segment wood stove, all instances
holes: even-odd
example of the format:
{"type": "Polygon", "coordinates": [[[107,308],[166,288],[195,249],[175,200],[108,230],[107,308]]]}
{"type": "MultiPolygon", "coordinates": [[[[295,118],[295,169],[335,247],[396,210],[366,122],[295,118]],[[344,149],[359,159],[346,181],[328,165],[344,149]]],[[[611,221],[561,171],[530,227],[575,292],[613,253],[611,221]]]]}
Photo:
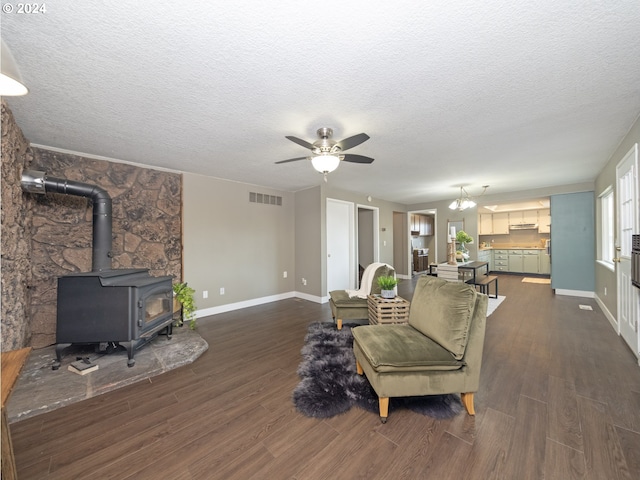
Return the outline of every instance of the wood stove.
{"type": "Polygon", "coordinates": [[[22,175],[22,187],[24,191],[43,194],[50,192],[89,197],[93,203],[92,271],[85,273],[75,273],[58,278],[56,349],[57,360],[52,369],[60,368],[63,350],[73,344],[121,345],[128,351],[128,367],[135,365],[134,354],[136,349],[152,339],[163,329],[171,339],[173,315],[172,276],[152,277],[147,269],[112,269],[112,201],[107,191],[97,186],[48,176],[41,171],[25,171],[22,175]]]}
{"type": "Polygon", "coordinates": [[[164,329],[170,339],[173,319],[172,277],[152,277],[147,269],[114,269],[99,272],[79,273],[58,278],[56,349],[57,362],[61,363],[62,351],[72,344],[114,343],[126,347],[128,354],[128,367],[135,365],[134,354],[136,349],[153,338],[157,333],[164,329]]]}

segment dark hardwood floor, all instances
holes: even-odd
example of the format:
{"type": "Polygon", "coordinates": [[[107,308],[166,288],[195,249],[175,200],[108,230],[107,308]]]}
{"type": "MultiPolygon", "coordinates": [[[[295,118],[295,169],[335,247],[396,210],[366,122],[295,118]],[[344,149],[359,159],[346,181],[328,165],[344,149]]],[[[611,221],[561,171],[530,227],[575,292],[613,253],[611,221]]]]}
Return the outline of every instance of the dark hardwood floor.
{"type": "MultiPolygon", "coordinates": [[[[624,342],[617,336],[593,299],[553,296],[549,285],[521,283],[521,277],[500,275],[500,294],[508,297],[488,320],[480,389],[476,396],[476,417],[462,413],[450,420],[436,420],[407,411],[391,413],[387,424],[381,424],[377,415],[357,409],[325,421],[300,416],[291,403],[291,392],[298,382],[296,371],[308,323],[331,320],[329,307],[294,298],[199,320],[199,331],[211,348],[193,364],[137,384],[11,425],[20,479],[322,479],[596,479],[640,479],[640,368],[624,342]],[[579,309],[580,304],[592,305],[593,311],[579,309]]],[[[411,299],[413,281],[402,281],[399,294],[411,299]]]]}

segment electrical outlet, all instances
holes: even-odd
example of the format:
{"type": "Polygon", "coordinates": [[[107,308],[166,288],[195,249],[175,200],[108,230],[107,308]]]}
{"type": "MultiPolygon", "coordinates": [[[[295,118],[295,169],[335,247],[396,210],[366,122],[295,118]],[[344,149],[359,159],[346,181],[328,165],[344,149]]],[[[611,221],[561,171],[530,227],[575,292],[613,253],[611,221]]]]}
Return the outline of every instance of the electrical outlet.
{"type": "Polygon", "coordinates": [[[604,295],[607,296],[607,287],[604,287],[604,295]]]}
{"type": "Polygon", "coordinates": [[[222,287],[220,289],[220,295],[224,295],[225,293],[225,289],[226,288],[222,287]]]}
{"type": "Polygon", "coordinates": [[[302,284],[306,286],[307,284],[307,280],[304,278],[302,278],[302,284]]]}
{"type": "Polygon", "coordinates": [[[205,292],[204,290],[202,294],[203,298],[203,299],[207,299],[208,297],[208,291],[205,290],[205,292]]]}
{"type": "Polygon", "coordinates": [[[284,271],[283,274],[283,278],[287,278],[288,274],[287,271],[284,271]]]}

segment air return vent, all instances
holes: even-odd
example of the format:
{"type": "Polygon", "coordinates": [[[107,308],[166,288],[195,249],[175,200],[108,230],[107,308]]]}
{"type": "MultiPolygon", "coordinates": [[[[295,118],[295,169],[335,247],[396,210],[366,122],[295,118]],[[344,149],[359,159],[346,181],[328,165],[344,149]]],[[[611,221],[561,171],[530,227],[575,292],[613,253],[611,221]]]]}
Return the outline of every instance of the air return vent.
{"type": "Polygon", "coordinates": [[[253,192],[249,192],[249,201],[252,203],[257,203],[271,205],[282,206],[282,197],[278,196],[253,192]]]}

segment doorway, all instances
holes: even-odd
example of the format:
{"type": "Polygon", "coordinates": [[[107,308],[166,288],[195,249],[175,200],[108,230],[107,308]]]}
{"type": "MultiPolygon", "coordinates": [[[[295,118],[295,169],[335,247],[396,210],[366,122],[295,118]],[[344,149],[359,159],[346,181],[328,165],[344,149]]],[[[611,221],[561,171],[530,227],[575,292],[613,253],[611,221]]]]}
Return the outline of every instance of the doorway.
{"type": "Polygon", "coordinates": [[[360,267],[363,269],[372,263],[379,261],[379,234],[378,236],[379,210],[377,207],[371,207],[363,205],[357,205],[357,251],[358,277],[357,286],[360,287],[360,267]]]}
{"type": "Polygon", "coordinates": [[[638,317],[640,310],[640,292],[631,284],[631,256],[632,234],[637,233],[640,222],[638,218],[638,196],[636,178],[638,167],[638,147],[636,143],[631,150],[620,162],[616,167],[617,189],[617,246],[617,266],[616,270],[618,322],[621,336],[630,347],[636,356],[640,359],[640,341],[638,329],[638,317]]]}
{"type": "Polygon", "coordinates": [[[355,239],[354,216],[354,203],[327,198],[326,203],[326,239],[327,251],[326,255],[327,291],[350,289],[355,289],[355,239]]]}
{"type": "Polygon", "coordinates": [[[426,264],[437,263],[438,254],[437,247],[437,210],[433,209],[425,209],[423,210],[411,211],[406,214],[407,226],[406,230],[408,237],[407,245],[408,249],[408,255],[406,260],[407,270],[412,277],[415,273],[424,273],[426,264]],[[421,266],[416,269],[414,252],[417,251],[423,256],[419,260],[421,266]]]}

